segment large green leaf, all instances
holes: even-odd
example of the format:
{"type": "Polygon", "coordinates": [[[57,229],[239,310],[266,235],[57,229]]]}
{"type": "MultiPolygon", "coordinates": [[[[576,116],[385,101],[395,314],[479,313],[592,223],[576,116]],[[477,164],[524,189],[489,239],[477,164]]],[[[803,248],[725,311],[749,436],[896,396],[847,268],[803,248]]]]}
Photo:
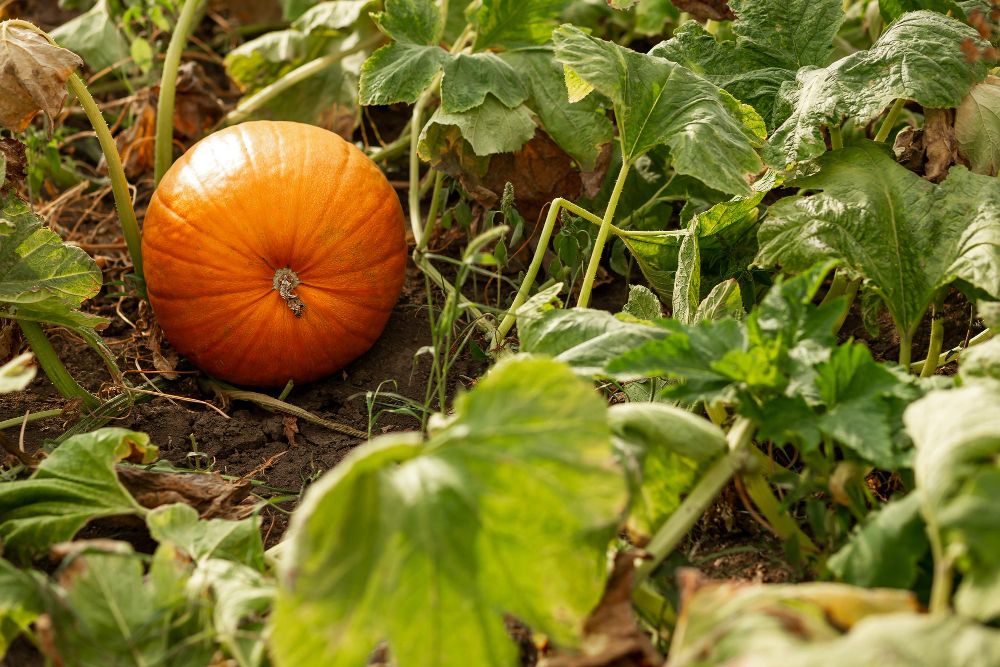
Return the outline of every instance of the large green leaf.
{"type": "Polygon", "coordinates": [[[967,18],[965,13],[958,3],[953,0],[878,0],[878,4],[881,15],[887,23],[895,20],[905,13],[920,10],[930,10],[945,14],[951,12],[958,18],[963,21],[967,18]]]}
{"type": "Polygon", "coordinates": [[[781,168],[819,155],[827,149],[819,129],[821,125],[839,125],[845,118],[854,117],[858,124],[865,124],[877,116],[896,98],[912,99],[925,107],[957,107],[975,82],[985,79],[987,67],[980,61],[969,62],[963,50],[963,42],[970,39],[977,45],[986,46],[974,29],[956,20],[934,12],[920,11],[907,14],[889,28],[870,49],[850,55],[824,68],[802,68],[797,75],[797,89],[790,95],[794,100],[794,109],[790,116],[773,134],[763,152],[764,159],[770,165],[781,168]]]}
{"type": "Polygon", "coordinates": [[[167,542],[175,546],[196,561],[214,558],[232,560],[260,571],[264,570],[263,548],[259,527],[260,520],[257,515],[238,521],[220,519],[200,520],[197,510],[189,505],[178,503],[157,507],[146,516],[146,522],[152,537],[159,543],[167,542]]]}
{"type": "Polygon", "coordinates": [[[149,444],[149,436],[119,428],[105,428],[68,439],[43,461],[29,479],[0,484],[0,540],[3,544],[5,556],[18,563],[27,562],[33,554],[45,551],[50,544],[70,540],[88,520],[100,517],[145,514],[146,510],[137,503],[119,481],[114,469],[115,462],[125,459],[143,463],[156,459],[156,448],[149,444]]]}
{"type": "Polygon", "coordinates": [[[959,279],[996,298],[1000,295],[1000,180],[973,174],[963,167],[952,167],[948,179],[936,186],[897,164],[886,147],[869,141],[857,146],[827,153],[816,160],[817,173],[791,182],[798,187],[823,191],[818,195],[785,198],[772,206],[758,233],[760,248],[756,264],[767,267],[779,262],[788,271],[805,270],[823,258],[834,258],[853,273],[860,274],[882,296],[901,336],[910,339],[937,290],[959,279]]]}
{"type": "Polygon", "coordinates": [[[752,146],[760,139],[743,121],[745,110],[735,98],[686,68],[662,58],[640,53],[593,37],[572,26],[564,25],[553,33],[556,49],[556,59],[567,68],[567,81],[571,83],[570,99],[581,99],[594,88],[612,99],[619,130],[623,159],[630,163],[657,145],[670,146],[675,172],[694,176],[709,186],[731,193],[748,195],[752,193],[748,183],[751,176],[761,170],[761,163],[752,146]]]}
{"type": "Polygon", "coordinates": [[[51,31],[50,35],[60,46],[68,49],[81,56],[89,68],[95,72],[105,69],[128,58],[130,50],[127,42],[118,30],[116,20],[112,17],[108,0],[100,0],[87,12],[82,14],[51,31]]]}
{"type": "Polygon", "coordinates": [[[984,379],[1000,380],[1000,338],[994,338],[986,342],[966,350],[962,353],[959,373],[964,384],[972,383],[984,379]]]}
{"type": "Polygon", "coordinates": [[[44,221],[32,213],[27,205],[12,193],[0,194],[0,306],[8,304],[27,305],[35,311],[55,310],[62,311],[79,307],[82,301],[97,295],[102,285],[101,271],[94,260],[82,249],[64,245],[58,235],[42,226],[44,221]]]}
{"type": "Polygon", "coordinates": [[[555,60],[550,49],[532,49],[504,54],[502,58],[514,68],[529,91],[528,105],[537,116],[546,132],[564,151],[578,162],[582,170],[587,171],[594,169],[602,145],[613,139],[613,127],[601,106],[598,96],[594,95],[574,103],[570,103],[565,93],[563,69],[555,60]]]}
{"type": "Polygon", "coordinates": [[[4,656],[12,641],[44,611],[36,574],[19,570],[6,560],[0,558],[0,661],[4,656]]]}
{"type": "Polygon", "coordinates": [[[441,88],[442,110],[446,113],[457,113],[467,111],[484,103],[488,94],[492,94],[507,107],[514,108],[527,100],[528,93],[518,74],[508,63],[491,53],[470,54],[455,54],[445,62],[441,88]]]}
{"type": "Polygon", "coordinates": [[[379,49],[362,66],[360,80],[360,100],[363,105],[390,104],[401,102],[413,103],[426,88],[430,86],[448,55],[446,51],[435,46],[424,46],[394,42],[379,49]]]}
{"type": "Polygon", "coordinates": [[[954,123],[956,137],[961,155],[969,161],[970,170],[977,174],[996,175],[1000,166],[1000,78],[989,76],[985,81],[973,87],[956,111],[954,123]]]}
{"type": "Polygon", "coordinates": [[[959,389],[934,391],[910,406],[904,416],[906,426],[916,446],[914,469],[923,514],[929,530],[942,540],[947,557],[957,557],[956,564],[963,576],[955,595],[954,604],[959,612],[985,621],[1000,616],[1000,565],[995,557],[1000,550],[1000,505],[995,501],[1000,494],[1000,468],[997,463],[1000,452],[1000,424],[996,417],[1000,412],[1000,381],[984,380],[959,389]]]}
{"type": "MultiPolygon", "coordinates": [[[[775,176],[774,171],[755,181],[751,196],[736,196],[694,217],[698,256],[703,264],[707,264],[741,240],[757,224],[757,208],[767,192],[775,186],[775,176]]],[[[626,234],[622,237],[644,275],[651,285],[663,299],[672,301],[681,247],[688,234],[687,229],[653,234],[646,233],[631,235],[626,234]]]]}
{"type": "Polygon", "coordinates": [[[518,652],[504,630],[504,616],[510,613],[560,644],[574,644],[583,620],[600,598],[605,574],[605,549],[617,530],[626,499],[626,482],[613,460],[603,398],[562,364],[534,357],[517,357],[497,365],[472,391],[456,399],[454,419],[422,445],[414,434],[388,435],[356,450],[310,489],[293,518],[273,622],[272,651],[277,665],[362,665],[378,642],[384,639],[399,666],[512,665],[518,652]]]}
{"type": "MultiPolygon", "coordinates": [[[[668,335],[663,330],[650,324],[617,317],[605,311],[585,308],[561,309],[550,305],[561,288],[560,284],[531,297],[517,312],[518,333],[521,351],[552,356],[557,360],[569,364],[577,374],[588,377],[605,377],[604,368],[612,359],[645,342],[662,338],[668,335]]],[[[629,379],[623,376],[616,376],[620,380],[629,379]]]]}
{"type": "Polygon", "coordinates": [[[705,470],[727,450],[725,434],[715,425],[703,418],[685,410],[660,403],[637,402],[615,405],[608,412],[608,419],[612,429],[614,442],[632,483],[632,500],[628,526],[634,534],[649,536],[679,507],[684,497],[700,479],[705,470]]]}
{"type": "Polygon", "coordinates": [[[499,47],[510,50],[544,43],[550,39],[555,19],[563,8],[568,4],[568,0],[483,0],[477,16],[478,24],[474,46],[475,51],[499,47]]]}
{"type": "Polygon", "coordinates": [[[444,20],[434,0],[386,0],[384,11],[374,15],[373,18],[380,29],[397,42],[423,46],[440,42],[444,28],[444,20]]]}
{"type": "Polygon", "coordinates": [[[827,567],[840,581],[869,588],[876,587],[911,588],[918,577],[918,564],[929,548],[923,522],[920,515],[919,493],[912,493],[902,498],[892,501],[870,516],[850,538],[847,543],[827,560],[827,567]]]}
{"type": "Polygon", "coordinates": [[[491,94],[486,96],[484,103],[468,111],[457,113],[447,113],[439,108],[426,124],[422,132],[420,140],[427,149],[425,154],[433,154],[427,139],[434,130],[433,126],[456,126],[477,156],[487,156],[497,153],[516,151],[532,138],[536,128],[530,111],[523,103],[511,110],[491,94]]]}

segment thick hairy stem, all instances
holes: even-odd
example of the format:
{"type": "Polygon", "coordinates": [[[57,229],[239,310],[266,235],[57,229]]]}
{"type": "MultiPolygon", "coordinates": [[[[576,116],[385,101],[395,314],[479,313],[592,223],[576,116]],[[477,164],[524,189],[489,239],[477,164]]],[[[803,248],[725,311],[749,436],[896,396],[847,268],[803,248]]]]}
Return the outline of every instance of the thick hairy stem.
{"type": "MultiPolygon", "coordinates": [[[[819,551],[812,541],[799,527],[795,520],[781,509],[780,503],[772,491],[762,472],[742,473],[741,477],[748,495],[770,525],[779,535],[782,539],[786,539],[793,534],[797,536],[800,546],[805,550],[812,552],[819,551]]],[[[755,449],[754,456],[763,467],[769,465],[769,460],[765,454],[755,449]]]]}
{"type": "Polygon", "coordinates": [[[899,346],[900,350],[899,357],[899,364],[904,367],[909,367],[911,362],[912,350],[912,335],[908,333],[905,335],[900,331],[900,342],[899,346]]]}
{"type": "Polygon", "coordinates": [[[646,580],[665,558],[670,554],[732,478],[743,466],[747,456],[744,450],[751,440],[756,427],[753,422],[744,417],[739,417],[726,436],[730,451],[714,465],[707,472],[668,520],[656,532],[645,549],[650,556],[636,570],[633,587],[637,587],[646,580]]]}
{"type": "Polygon", "coordinates": [[[833,150],[841,149],[844,145],[840,125],[829,125],[828,129],[831,141],[831,146],[833,150]]]}
{"type": "Polygon", "coordinates": [[[874,140],[877,142],[884,142],[888,137],[906,101],[906,98],[898,98],[894,103],[882,124],[874,140]]]}
{"type": "Polygon", "coordinates": [[[154,177],[154,184],[158,184],[173,162],[173,125],[176,82],[181,56],[194,26],[195,19],[204,0],[185,0],[166,53],[160,87],[156,118],[154,177]]]}
{"type": "MultiPolygon", "coordinates": [[[[326,69],[349,56],[376,46],[385,40],[384,36],[378,34],[347,49],[311,61],[293,70],[281,78],[245,99],[221,121],[219,125],[229,125],[241,122],[250,117],[253,113],[297,84],[326,69]]],[[[391,155],[373,156],[373,159],[385,159],[391,155]]],[[[382,150],[387,152],[390,147],[396,150],[395,142],[382,150]]],[[[402,145],[405,151],[405,140],[402,145]]]]}
{"type": "Polygon", "coordinates": [[[80,398],[88,410],[93,410],[100,406],[100,400],[78,384],[65,367],[38,323],[27,321],[18,321],[19,326],[42,368],[52,383],[66,399],[80,398]]]}
{"type": "Polygon", "coordinates": [[[932,321],[930,339],[928,346],[927,357],[920,373],[920,377],[928,377],[933,376],[937,368],[937,361],[940,355],[943,344],[944,330],[944,320],[943,307],[945,295],[945,290],[940,290],[933,300],[931,315],[932,321]]]}
{"type": "MultiPolygon", "coordinates": [[[[997,335],[997,331],[986,329],[969,340],[967,344],[959,345],[941,353],[937,360],[937,367],[940,367],[958,359],[963,351],[971,347],[985,342],[991,339],[997,335]]],[[[910,370],[913,372],[921,372],[926,362],[926,359],[911,363],[910,370]]]]}
{"type": "Polygon", "coordinates": [[[582,285],[578,303],[578,307],[588,307],[593,285],[607,238],[612,226],[612,222],[624,184],[627,178],[630,166],[628,162],[624,161],[607,206],[582,285]]]}

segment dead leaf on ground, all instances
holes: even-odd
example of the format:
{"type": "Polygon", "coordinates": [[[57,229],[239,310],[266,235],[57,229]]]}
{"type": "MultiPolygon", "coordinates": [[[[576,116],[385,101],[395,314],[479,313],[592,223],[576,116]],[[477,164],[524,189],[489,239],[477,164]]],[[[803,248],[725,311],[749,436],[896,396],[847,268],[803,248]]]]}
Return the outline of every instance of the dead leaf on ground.
{"type": "Polygon", "coordinates": [[[958,142],[953,125],[954,111],[949,109],[925,108],[925,115],[923,143],[926,153],[926,160],[924,178],[934,183],[941,183],[947,176],[950,166],[957,163],[961,164],[965,162],[958,154],[958,142]]]}
{"type": "Polygon", "coordinates": [[[0,161],[3,165],[3,169],[0,169],[0,187],[4,179],[8,180],[15,186],[24,181],[27,176],[27,166],[26,145],[14,138],[0,138],[0,161]]]}
{"type": "Polygon", "coordinates": [[[52,45],[41,35],[31,30],[4,24],[0,28],[0,120],[0,125],[18,133],[22,132],[39,112],[45,114],[48,120],[47,127],[49,139],[53,134],[53,118],[60,111],[68,96],[67,81],[75,69],[83,65],[83,60],[71,51],[52,45]]]}
{"type": "Polygon", "coordinates": [[[728,5],[727,0],[671,0],[672,4],[681,11],[689,13],[694,17],[701,20],[705,20],[709,19],[718,21],[727,20],[734,20],[736,16],[733,11],[728,5]]]}
{"type": "Polygon", "coordinates": [[[636,552],[624,551],[616,555],[614,567],[600,602],[584,623],[583,636],[580,651],[575,654],[556,654],[547,656],[539,662],[539,667],[651,667],[662,664],[663,660],[656,651],[645,632],[636,623],[632,602],[632,588],[636,552]]]}
{"type": "Polygon", "coordinates": [[[912,171],[921,171],[924,162],[925,154],[923,142],[923,130],[908,126],[898,132],[894,141],[893,149],[898,163],[902,166],[912,171]]]}
{"type": "Polygon", "coordinates": [[[227,481],[216,472],[208,473],[176,474],[155,472],[137,468],[118,467],[117,471],[119,480],[140,505],[150,509],[163,505],[178,503],[185,503],[195,508],[203,519],[218,518],[237,520],[245,518],[252,513],[255,503],[250,496],[253,487],[249,480],[227,481]]]}
{"type": "Polygon", "coordinates": [[[290,447],[296,447],[298,446],[295,440],[295,434],[299,433],[296,417],[289,415],[283,415],[282,419],[284,434],[290,447]]]}

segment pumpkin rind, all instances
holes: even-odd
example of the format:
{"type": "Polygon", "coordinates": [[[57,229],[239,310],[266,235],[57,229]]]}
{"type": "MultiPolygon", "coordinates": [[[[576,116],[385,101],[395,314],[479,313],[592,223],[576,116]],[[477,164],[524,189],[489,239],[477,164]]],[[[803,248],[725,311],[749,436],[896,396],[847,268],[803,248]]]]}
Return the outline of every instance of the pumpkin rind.
{"type": "Polygon", "coordinates": [[[271,386],[308,382],[335,372],[368,350],[383,330],[402,289],[407,254],[404,217],[398,197],[378,167],[365,154],[333,133],[311,125],[255,120],[211,134],[189,150],[167,172],[152,197],[144,222],[142,244],[148,295],[159,325],[176,350],[210,375],[239,384],[271,386]],[[301,300],[301,310],[279,293],[276,273],[284,269],[294,272],[300,284],[284,290],[301,300]]]}

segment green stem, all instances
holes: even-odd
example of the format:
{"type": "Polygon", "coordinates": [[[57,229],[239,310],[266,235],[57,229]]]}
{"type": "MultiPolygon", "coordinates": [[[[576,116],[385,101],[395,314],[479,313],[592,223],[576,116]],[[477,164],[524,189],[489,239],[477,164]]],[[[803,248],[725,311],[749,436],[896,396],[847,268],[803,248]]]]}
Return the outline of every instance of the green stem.
{"type": "MultiPolygon", "coordinates": [[[[745,472],[740,475],[748,495],[767,521],[779,534],[782,539],[786,539],[793,534],[797,535],[801,548],[807,551],[815,552],[819,551],[812,541],[799,527],[793,518],[783,511],[779,502],[772,491],[762,472],[749,473],[745,472]]],[[[762,467],[770,464],[766,455],[753,447],[752,452],[762,467]]]]}
{"type": "Polygon", "coordinates": [[[40,365],[52,383],[66,399],[80,398],[88,410],[93,410],[100,406],[100,400],[78,384],[65,367],[38,323],[34,322],[19,320],[18,324],[32,349],[40,365]]]}
{"type": "Polygon", "coordinates": [[[849,282],[846,287],[844,294],[846,298],[846,302],[843,312],[836,322],[834,328],[834,332],[838,333],[844,324],[859,290],[862,279],[859,277],[849,282]]]}
{"type": "Polygon", "coordinates": [[[645,549],[650,557],[636,569],[633,587],[637,587],[646,580],[665,558],[671,553],[733,477],[743,466],[747,456],[744,450],[751,440],[756,427],[751,420],[739,416],[726,437],[730,451],[710,468],[673,514],[656,532],[645,549]]]}
{"type": "MultiPolygon", "coordinates": [[[[971,347],[990,340],[997,335],[996,331],[990,329],[986,329],[969,340],[967,344],[961,344],[941,353],[938,358],[936,367],[940,367],[958,359],[963,351],[971,347]]],[[[911,363],[910,369],[914,372],[921,372],[926,362],[926,359],[911,363]]]]}
{"type": "Polygon", "coordinates": [[[603,251],[611,226],[612,221],[631,165],[627,161],[623,163],[613,190],[598,233],[587,270],[584,278],[578,303],[578,307],[588,307],[593,284],[599,266],[603,251]]]}
{"type": "Polygon", "coordinates": [[[409,190],[408,197],[410,220],[415,242],[419,248],[422,235],[422,224],[420,206],[421,193],[420,188],[420,159],[418,153],[418,146],[422,125],[424,108],[428,105],[440,79],[440,74],[435,81],[418,99],[414,106],[411,119],[410,138],[409,190]]]}
{"type": "Polygon", "coordinates": [[[899,364],[905,368],[910,366],[912,353],[911,346],[912,348],[912,336],[909,334],[904,335],[900,334],[900,343],[899,364]]]}
{"type": "Polygon", "coordinates": [[[69,79],[70,88],[78,98],[96,133],[105,157],[120,223],[136,276],[141,280],[144,274],[141,244],[141,235],[133,205],[128,183],[117,148],[106,121],[93,98],[90,94],[81,78],[74,73],[69,79]]]}
{"type": "Polygon", "coordinates": [[[840,125],[829,125],[828,129],[830,136],[832,149],[835,150],[842,149],[844,146],[840,125]]]}
{"type": "MultiPolygon", "coordinates": [[[[232,125],[243,121],[250,117],[253,113],[297,84],[318,73],[349,56],[364,50],[371,48],[385,40],[384,36],[380,33],[351,47],[311,61],[291,71],[281,78],[246,98],[218,124],[221,125],[232,125]]],[[[381,156],[376,159],[384,159],[390,156],[381,156]]],[[[156,145],[159,147],[159,136],[156,145]]],[[[395,142],[391,146],[396,149],[395,142]]]]}
{"type": "Polygon", "coordinates": [[[842,270],[838,269],[835,274],[834,278],[828,291],[822,300],[819,306],[823,306],[844,295],[848,282],[846,275],[842,270]]]}
{"type": "Polygon", "coordinates": [[[443,181],[444,173],[436,170],[434,178],[434,186],[431,203],[428,213],[427,220],[422,232],[416,248],[416,252],[422,252],[427,246],[435,224],[440,203],[440,197],[443,181]]]}
{"type": "Polygon", "coordinates": [[[383,147],[375,150],[369,153],[369,157],[372,161],[377,162],[388,160],[397,157],[406,151],[410,144],[409,137],[410,127],[408,124],[397,139],[383,147]]]}
{"type": "Polygon", "coordinates": [[[930,612],[936,614],[948,612],[953,584],[952,558],[948,557],[944,550],[940,533],[935,522],[929,522],[927,529],[934,564],[932,584],[928,608],[930,612]]]}
{"type": "Polygon", "coordinates": [[[167,49],[160,86],[156,118],[154,177],[154,185],[158,185],[160,181],[173,162],[173,128],[176,81],[182,53],[189,39],[198,11],[205,0],[185,0],[167,49]]]}
{"type": "Polygon", "coordinates": [[[928,346],[927,358],[920,373],[920,377],[929,377],[934,375],[943,345],[944,329],[944,320],[943,307],[945,295],[945,290],[941,289],[935,297],[932,304],[931,319],[932,317],[930,340],[928,346]]]}
{"type": "Polygon", "coordinates": [[[413,255],[413,262],[434,282],[448,295],[456,294],[457,301],[474,320],[475,325],[488,336],[492,337],[495,331],[495,327],[474,304],[465,297],[457,292],[456,288],[426,259],[423,254],[415,251],[413,255]]]}
{"type": "Polygon", "coordinates": [[[43,419],[62,415],[64,410],[58,409],[52,409],[43,411],[28,414],[28,415],[0,421],[0,430],[13,427],[19,427],[24,423],[29,423],[43,419]]]}
{"type": "Polygon", "coordinates": [[[906,98],[897,98],[882,124],[874,140],[877,142],[884,142],[888,138],[889,134],[906,102],[906,98]]]}

